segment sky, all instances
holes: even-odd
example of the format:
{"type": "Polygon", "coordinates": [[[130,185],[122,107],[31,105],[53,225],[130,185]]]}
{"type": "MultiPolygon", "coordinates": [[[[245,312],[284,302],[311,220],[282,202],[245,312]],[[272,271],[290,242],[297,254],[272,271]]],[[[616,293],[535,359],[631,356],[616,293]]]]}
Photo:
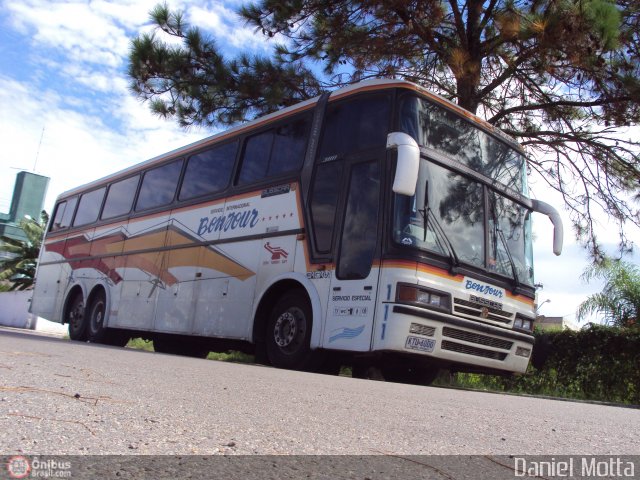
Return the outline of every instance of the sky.
{"type": "MultiPolygon", "coordinates": [[[[148,13],[159,0],[100,0],[96,1],[44,0],[0,0],[0,201],[0,212],[8,212],[16,174],[21,170],[33,171],[51,178],[44,207],[48,212],[52,211],[56,196],[67,190],[213,134],[214,130],[192,128],[185,132],[172,121],[156,118],[128,89],[127,56],[131,40],[141,33],[151,30],[148,13]]],[[[586,252],[574,241],[568,218],[557,195],[545,189],[542,181],[531,183],[532,196],[550,202],[561,211],[565,224],[564,252],[559,258],[552,254],[552,228],[547,218],[541,215],[534,216],[534,259],[537,282],[545,285],[539,292],[540,314],[574,319],[577,306],[588,294],[600,291],[601,283],[584,284],[579,276],[588,264],[586,252]]],[[[236,17],[235,10],[242,0],[210,1],[188,1],[168,0],[169,7],[185,11],[187,21],[214,35],[220,47],[229,55],[242,51],[268,55],[270,45],[261,34],[246,26],[236,17]]],[[[615,230],[603,215],[599,221],[599,237],[613,252],[617,239],[615,230]]],[[[640,231],[632,230],[629,236],[640,245],[640,231]]]]}

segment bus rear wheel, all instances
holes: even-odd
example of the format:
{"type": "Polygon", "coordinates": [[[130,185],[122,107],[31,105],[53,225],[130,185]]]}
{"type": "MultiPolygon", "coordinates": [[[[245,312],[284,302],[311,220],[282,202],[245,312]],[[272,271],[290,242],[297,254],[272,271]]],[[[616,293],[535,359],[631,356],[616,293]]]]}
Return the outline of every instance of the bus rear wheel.
{"type": "Polygon", "coordinates": [[[95,343],[102,343],[107,334],[107,330],[104,324],[105,323],[106,307],[106,300],[104,292],[98,292],[90,302],[88,312],[88,341],[95,343]]]}
{"type": "Polygon", "coordinates": [[[310,341],[312,325],[312,313],[310,303],[306,294],[303,290],[294,290],[283,295],[276,304],[271,313],[268,323],[266,339],[267,355],[271,364],[278,368],[295,369],[302,370],[309,366],[311,359],[310,341]]]}
{"type": "Polygon", "coordinates": [[[106,297],[104,292],[100,291],[95,294],[89,305],[87,322],[87,334],[89,342],[123,347],[128,343],[130,336],[126,331],[114,330],[105,326],[107,313],[106,306],[106,297]]]}
{"type": "Polygon", "coordinates": [[[69,334],[70,340],[81,341],[87,341],[87,325],[82,294],[80,293],[76,293],[69,302],[65,317],[65,323],[68,323],[69,334]]]}

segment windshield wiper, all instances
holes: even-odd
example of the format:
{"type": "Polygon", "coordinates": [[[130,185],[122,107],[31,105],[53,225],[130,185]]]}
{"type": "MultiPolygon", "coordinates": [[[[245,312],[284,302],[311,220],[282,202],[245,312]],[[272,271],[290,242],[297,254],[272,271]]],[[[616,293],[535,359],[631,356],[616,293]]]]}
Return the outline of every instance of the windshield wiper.
{"type": "Polygon", "coordinates": [[[520,283],[515,262],[514,261],[507,243],[502,230],[497,228],[496,231],[503,244],[505,250],[509,261],[511,266],[512,271],[514,280],[514,287],[517,288],[520,286],[520,283]]]}
{"type": "Polygon", "coordinates": [[[436,235],[436,239],[442,249],[442,242],[447,248],[451,264],[451,271],[453,274],[459,265],[459,258],[456,253],[452,243],[433,212],[432,211],[429,205],[428,198],[428,179],[425,183],[424,200],[424,208],[418,210],[423,217],[424,223],[424,240],[426,243],[426,238],[429,225],[429,219],[431,218],[434,226],[433,230],[436,235]]]}

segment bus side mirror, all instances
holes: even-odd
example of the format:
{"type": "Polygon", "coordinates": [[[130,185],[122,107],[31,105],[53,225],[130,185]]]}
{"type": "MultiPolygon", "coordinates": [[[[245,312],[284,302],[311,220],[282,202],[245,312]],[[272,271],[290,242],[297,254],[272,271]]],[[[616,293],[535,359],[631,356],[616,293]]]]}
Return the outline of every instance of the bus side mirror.
{"type": "Polygon", "coordinates": [[[419,169],[420,151],[418,144],[412,137],[405,133],[399,132],[393,132],[388,134],[386,147],[389,149],[397,148],[397,164],[395,176],[392,189],[394,193],[410,196],[415,194],[419,169]]]}
{"type": "Polygon", "coordinates": [[[555,208],[543,201],[531,199],[533,211],[547,215],[551,221],[554,227],[553,250],[554,254],[558,256],[561,254],[563,246],[563,224],[559,214],[555,208]]]}

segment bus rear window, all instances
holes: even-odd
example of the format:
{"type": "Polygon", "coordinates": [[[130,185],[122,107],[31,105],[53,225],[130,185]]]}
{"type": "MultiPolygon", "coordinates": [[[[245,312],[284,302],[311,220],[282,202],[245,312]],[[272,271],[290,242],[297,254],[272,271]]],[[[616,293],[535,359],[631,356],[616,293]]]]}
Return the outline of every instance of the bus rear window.
{"type": "Polygon", "coordinates": [[[73,197],[69,199],[61,202],[57,206],[55,212],[54,220],[51,225],[51,232],[64,229],[69,227],[71,222],[72,217],[77,203],[77,197],[73,197]]]}

